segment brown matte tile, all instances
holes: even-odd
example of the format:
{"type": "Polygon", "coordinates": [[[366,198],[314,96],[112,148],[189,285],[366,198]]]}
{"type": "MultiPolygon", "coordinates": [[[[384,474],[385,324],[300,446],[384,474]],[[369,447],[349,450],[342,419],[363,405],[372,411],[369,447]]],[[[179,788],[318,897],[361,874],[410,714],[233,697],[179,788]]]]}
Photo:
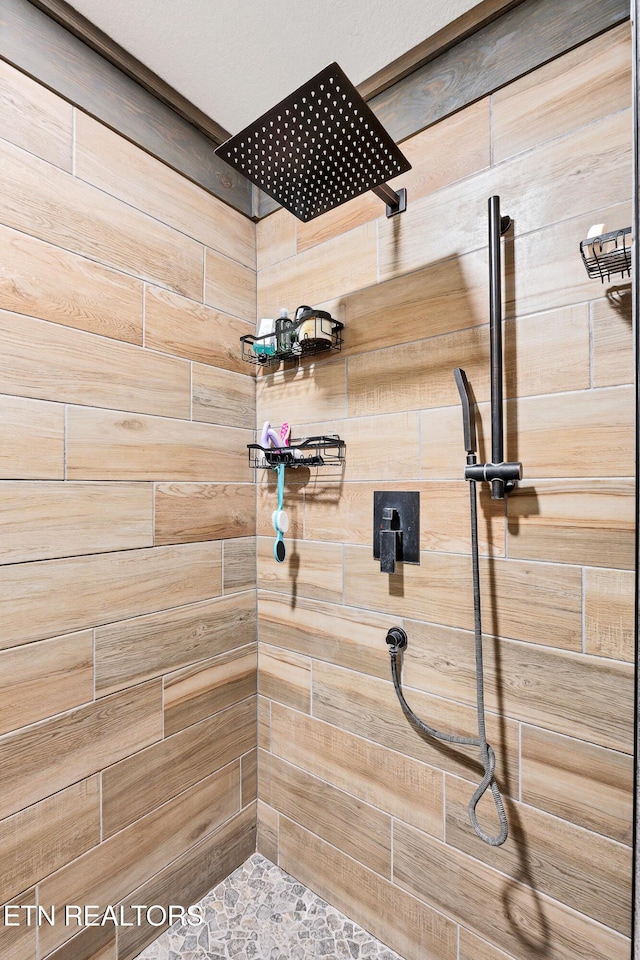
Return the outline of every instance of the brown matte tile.
{"type": "Polygon", "coordinates": [[[483,937],[496,940],[522,960],[535,960],[543,950],[558,960],[627,960],[629,948],[628,939],[528,887],[519,880],[514,880],[443,843],[403,824],[394,827],[394,879],[400,887],[453,919],[465,923],[483,937]]]}
{"type": "Polygon", "coordinates": [[[629,105],[631,82],[629,74],[630,56],[629,24],[625,22],[517,80],[492,95],[492,118],[493,160],[497,162],[590,123],[629,105]]]}
{"type": "Polygon", "coordinates": [[[398,890],[397,886],[374,873],[366,867],[286,818],[280,817],[280,866],[330,902],[334,903],[351,918],[407,960],[424,960],[426,950],[430,960],[455,960],[457,935],[455,924],[440,912],[398,890]]]}
{"type": "Polygon", "coordinates": [[[261,696],[270,698],[307,713],[310,709],[311,699],[311,660],[294,653],[260,642],[259,647],[258,690],[261,696]]]}
{"type": "Polygon", "coordinates": [[[632,836],[632,801],[633,765],[631,756],[524,725],[522,729],[522,800],[586,828],[630,845],[632,836]]]}
{"type": "Polygon", "coordinates": [[[244,647],[234,648],[228,652],[165,676],[164,681],[164,708],[165,736],[207,717],[236,702],[255,695],[257,691],[257,653],[255,644],[244,647]]]}
{"type": "Polygon", "coordinates": [[[68,102],[8,63],[3,61],[0,65],[0,126],[9,140],[18,146],[67,171],[72,170],[73,134],[73,106],[68,102]]]}
{"type": "MultiPolygon", "coordinates": [[[[489,846],[477,837],[469,821],[468,804],[476,785],[448,776],[446,782],[446,830],[447,844],[459,849],[538,891],[629,937],[631,924],[631,851],[622,845],[507,797],[506,810],[509,825],[509,838],[500,848],[489,846]]],[[[492,796],[485,794],[478,807],[478,816],[483,828],[494,836],[500,831],[492,796]]]]}
{"type": "Polygon", "coordinates": [[[597,569],[586,569],[584,573],[585,617],[585,649],[587,653],[631,662],[635,660],[634,641],[634,585],[635,577],[632,571],[597,569]]]}

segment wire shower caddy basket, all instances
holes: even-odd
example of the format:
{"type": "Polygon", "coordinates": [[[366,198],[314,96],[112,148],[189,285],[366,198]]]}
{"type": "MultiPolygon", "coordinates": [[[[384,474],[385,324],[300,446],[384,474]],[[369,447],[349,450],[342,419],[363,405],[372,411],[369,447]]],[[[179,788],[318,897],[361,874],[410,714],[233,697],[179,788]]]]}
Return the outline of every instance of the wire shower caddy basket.
{"type": "Polygon", "coordinates": [[[583,240],[580,244],[580,252],[589,277],[593,279],[600,279],[603,283],[610,280],[612,275],[618,274],[631,276],[631,227],[627,227],[583,240]]]}

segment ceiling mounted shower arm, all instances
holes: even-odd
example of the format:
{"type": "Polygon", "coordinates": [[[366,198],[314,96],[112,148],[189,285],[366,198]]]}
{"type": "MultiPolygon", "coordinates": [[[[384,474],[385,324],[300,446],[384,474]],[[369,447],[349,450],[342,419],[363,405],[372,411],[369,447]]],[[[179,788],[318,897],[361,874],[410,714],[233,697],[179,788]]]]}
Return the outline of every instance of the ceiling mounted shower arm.
{"type": "Polygon", "coordinates": [[[386,206],[386,216],[389,218],[403,212],[407,209],[407,192],[406,188],[401,188],[396,192],[390,187],[388,183],[383,183],[371,189],[373,193],[385,202],[386,206]]]}

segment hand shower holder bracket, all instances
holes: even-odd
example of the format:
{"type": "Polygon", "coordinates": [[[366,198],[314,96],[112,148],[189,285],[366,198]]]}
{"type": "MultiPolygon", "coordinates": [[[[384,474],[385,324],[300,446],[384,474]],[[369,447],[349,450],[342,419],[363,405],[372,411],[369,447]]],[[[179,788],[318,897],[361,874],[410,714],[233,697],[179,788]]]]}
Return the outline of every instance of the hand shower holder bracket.
{"type": "Polygon", "coordinates": [[[480,464],[467,462],[465,469],[465,480],[474,480],[478,482],[489,482],[492,486],[492,496],[495,481],[501,486],[497,488],[500,495],[493,499],[499,499],[513,490],[523,475],[522,464],[518,462],[486,463],[480,464]]]}

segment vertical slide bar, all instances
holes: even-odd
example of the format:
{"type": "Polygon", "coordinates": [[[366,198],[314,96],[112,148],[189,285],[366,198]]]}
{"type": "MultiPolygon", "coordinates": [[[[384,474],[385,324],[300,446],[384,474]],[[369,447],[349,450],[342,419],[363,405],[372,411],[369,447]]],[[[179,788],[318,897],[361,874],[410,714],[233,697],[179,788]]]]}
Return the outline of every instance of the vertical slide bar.
{"type": "MultiPolygon", "coordinates": [[[[504,462],[503,431],[503,394],[502,349],[501,250],[501,230],[500,197],[494,196],[489,198],[488,205],[489,240],[490,308],[490,361],[491,383],[491,413],[492,463],[497,464],[504,462]]],[[[491,499],[504,499],[504,481],[495,478],[491,483],[491,499]]]]}

